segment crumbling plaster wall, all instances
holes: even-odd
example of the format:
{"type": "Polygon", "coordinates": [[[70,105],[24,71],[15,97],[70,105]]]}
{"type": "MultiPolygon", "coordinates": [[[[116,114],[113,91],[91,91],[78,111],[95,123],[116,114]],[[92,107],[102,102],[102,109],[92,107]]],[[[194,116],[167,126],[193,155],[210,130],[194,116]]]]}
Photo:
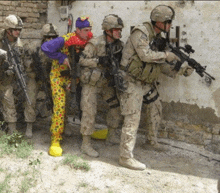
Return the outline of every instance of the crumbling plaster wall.
{"type": "MultiPolygon", "coordinates": [[[[210,84],[205,81],[205,77],[201,77],[194,72],[193,75],[187,78],[183,77],[178,77],[174,80],[166,77],[162,75],[160,79],[160,93],[163,101],[169,103],[172,101],[176,103],[195,104],[200,108],[210,108],[214,110],[213,116],[220,117],[220,101],[219,97],[220,92],[219,83],[219,59],[218,55],[219,49],[219,39],[220,33],[219,29],[220,21],[220,17],[218,13],[220,6],[220,2],[216,1],[162,1],[163,4],[172,6],[175,9],[176,15],[171,32],[171,38],[175,36],[175,26],[180,26],[180,45],[191,44],[195,50],[195,53],[190,55],[202,65],[207,67],[207,72],[214,76],[217,79],[210,84]]],[[[150,12],[156,5],[161,4],[161,2],[147,1],[123,1],[119,2],[115,1],[76,1],[71,4],[69,11],[73,16],[75,22],[78,16],[89,15],[93,22],[93,33],[97,36],[102,34],[101,25],[104,16],[111,13],[118,14],[123,19],[125,26],[122,35],[123,35],[122,39],[125,43],[130,33],[130,26],[134,26],[147,20],[149,20],[150,12]]],[[[67,21],[62,21],[60,18],[58,8],[59,3],[55,1],[49,2],[48,17],[48,21],[53,23],[59,27],[60,35],[67,33],[67,21]]]]}
{"type": "MultiPolygon", "coordinates": [[[[219,29],[220,25],[220,17],[219,13],[220,5],[220,1],[188,1],[181,0],[177,1],[87,1],[74,1],[69,8],[69,13],[73,14],[74,24],[78,16],[89,15],[93,23],[93,32],[96,37],[102,34],[101,25],[104,16],[111,13],[119,15],[124,22],[125,26],[122,33],[122,39],[125,43],[130,33],[130,27],[149,20],[151,10],[156,6],[160,4],[171,5],[175,10],[176,14],[170,34],[171,38],[175,38],[175,26],[180,26],[180,46],[187,44],[192,45],[195,53],[189,55],[203,66],[207,66],[207,72],[217,79],[211,82],[204,77],[200,77],[195,71],[190,77],[179,76],[174,80],[163,75],[159,78],[160,84],[159,89],[163,107],[163,121],[159,135],[160,137],[195,143],[209,147],[216,152],[220,152],[220,147],[217,151],[215,147],[220,145],[220,96],[219,77],[220,79],[219,54],[220,47],[219,41],[220,33],[219,29]],[[175,130],[174,128],[181,128],[175,130]]],[[[61,22],[56,1],[49,1],[48,12],[48,21],[53,23],[59,27],[60,35],[67,33],[67,21],[62,21],[61,22]]],[[[147,126],[142,121],[140,128],[147,126]]]]}

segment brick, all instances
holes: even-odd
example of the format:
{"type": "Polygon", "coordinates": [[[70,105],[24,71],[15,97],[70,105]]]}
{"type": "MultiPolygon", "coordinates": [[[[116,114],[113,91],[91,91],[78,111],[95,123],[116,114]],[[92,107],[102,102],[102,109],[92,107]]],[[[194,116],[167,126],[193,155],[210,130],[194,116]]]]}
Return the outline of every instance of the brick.
{"type": "Polygon", "coordinates": [[[204,132],[203,135],[203,140],[211,140],[212,138],[212,134],[210,133],[204,132]]]}
{"type": "Polygon", "coordinates": [[[32,8],[34,4],[32,3],[24,3],[24,6],[27,7],[32,8]]]}
{"type": "Polygon", "coordinates": [[[168,132],[164,131],[159,131],[158,134],[158,138],[168,138],[168,132]]]}
{"type": "Polygon", "coordinates": [[[24,23],[24,28],[28,28],[32,27],[32,24],[30,23],[24,23]]]}
{"type": "Polygon", "coordinates": [[[175,128],[173,131],[168,133],[168,138],[177,140],[184,141],[185,140],[185,136],[184,129],[180,128],[175,128]]]}
{"type": "Polygon", "coordinates": [[[18,1],[14,1],[10,4],[13,6],[17,7],[21,7],[21,2],[18,1]]]}
{"type": "Polygon", "coordinates": [[[41,29],[42,25],[38,23],[33,23],[32,26],[32,28],[37,29],[41,29]]]}
{"type": "Polygon", "coordinates": [[[217,144],[219,144],[220,146],[220,135],[213,135],[212,143],[217,144]]]}
{"type": "Polygon", "coordinates": [[[40,5],[40,2],[37,6],[38,9],[47,9],[47,4],[43,4],[41,3],[40,5]]]}
{"type": "Polygon", "coordinates": [[[32,10],[34,13],[38,13],[40,11],[38,9],[34,8],[32,8],[32,10]]]}
{"type": "Polygon", "coordinates": [[[11,5],[11,1],[0,1],[0,5],[11,5]]]}
{"type": "Polygon", "coordinates": [[[10,6],[4,6],[4,10],[7,11],[11,10],[10,9],[10,6]]]}
{"type": "Polygon", "coordinates": [[[219,135],[220,133],[220,125],[218,124],[216,124],[212,129],[212,133],[215,135],[219,135]]]}
{"type": "Polygon", "coordinates": [[[28,13],[29,18],[30,17],[34,17],[35,18],[39,17],[39,13],[35,13],[31,12],[33,13],[28,13]]]}
{"type": "Polygon", "coordinates": [[[204,144],[203,135],[204,132],[197,131],[193,131],[187,130],[185,132],[185,142],[190,143],[201,145],[202,145],[204,144]]]}
{"type": "Polygon", "coordinates": [[[26,7],[27,12],[32,12],[32,8],[26,7]]]}
{"type": "Polygon", "coordinates": [[[7,11],[6,14],[7,17],[9,14],[17,15],[17,11],[7,11]]]}
{"type": "Polygon", "coordinates": [[[9,9],[10,10],[15,10],[15,7],[14,6],[10,6],[9,9]]]}
{"type": "Polygon", "coordinates": [[[17,15],[20,17],[27,17],[27,13],[25,12],[17,12],[17,15]]]}
{"type": "Polygon", "coordinates": [[[16,10],[22,12],[26,12],[27,11],[26,7],[17,7],[16,10]]]}
{"type": "Polygon", "coordinates": [[[28,23],[34,23],[38,22],[38,19],[36,18],[27,18],[26,21],[28,23]]]}

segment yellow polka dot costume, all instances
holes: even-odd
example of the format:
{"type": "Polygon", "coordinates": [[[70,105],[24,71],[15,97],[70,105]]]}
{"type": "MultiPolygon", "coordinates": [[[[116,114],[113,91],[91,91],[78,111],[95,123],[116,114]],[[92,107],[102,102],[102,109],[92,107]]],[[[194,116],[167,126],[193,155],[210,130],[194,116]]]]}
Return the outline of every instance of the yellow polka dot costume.
{"type": "MultiPolygon", "coordinates": [[[[52,134],[52,141],[56,141],[62,139],[61,133],[62,135],[64,128],[65,108],[66,98],[66,93],[65,89],[68,84],[70,84],[70,78],[65,76],[61,76],[60,72],[68,69],[69,68],[65,65],[61,64],[60,65],[58,60],[53,60],[50,75],[50,79],[52,92],[53,102],[54,103],[53,110],[52,123],[50,129],[50,130],[52,134]]],[[[72,36],[75,36],[75,33],[70,33],[68,34],[61,37],[63,37],[65,42],[69,40],[72,36]]],[[[69,56],[69,52],[68,48],[65,44],[61,50],[61,52],[69,56]]]]}

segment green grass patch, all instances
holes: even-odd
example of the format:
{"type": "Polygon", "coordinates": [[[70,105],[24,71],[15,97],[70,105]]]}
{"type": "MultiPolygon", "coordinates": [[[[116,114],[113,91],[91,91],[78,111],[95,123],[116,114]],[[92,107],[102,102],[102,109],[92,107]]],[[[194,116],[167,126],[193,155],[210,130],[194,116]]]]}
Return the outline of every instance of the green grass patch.
{"type": "Polygon", "coordinates": [[[79,169],[87,171],[91,170],[90,169],[90,165],[84,160],[82,158],[75,155],[66,154],[64,160],[63,159],[63,164],[66,165],[70,166],[70,168],[75,169],[79,169]]]}
{"type": "Polygon", "coordinates": [[[1,158],[4,154],[8,155],[12,154],[16,155],[17,158],[27,158],[31,153],[33,149],[33,145],[29,143],[28,142],[24,137],[22,134],[18,133],[14,133],[11,135],[6,135],[6,134],[1,136],[0,139],[0,154],[1,158]]]}
{"type": "Polygon", "coordinates": [[[81,182],[79,185],[79,187],[84,187],[84,188],[88,187],[88,184],[85,182],[81,182]]]}
{"type": "Polygon", "coordinates": [[[11,176],[11,174],[7,174],[3,182],[0,183],[0,192],[10,192],[10,187],[8,183],[9,183],[11,176]]]}
{"type": "Polygon", "coordinates": [[[31,187],[35,187],[36,185],[36,180],[33,178],[25,176],[21,183],[21,184],[19,188],[21,193],[24,193],[28,191],[31,187]]]}

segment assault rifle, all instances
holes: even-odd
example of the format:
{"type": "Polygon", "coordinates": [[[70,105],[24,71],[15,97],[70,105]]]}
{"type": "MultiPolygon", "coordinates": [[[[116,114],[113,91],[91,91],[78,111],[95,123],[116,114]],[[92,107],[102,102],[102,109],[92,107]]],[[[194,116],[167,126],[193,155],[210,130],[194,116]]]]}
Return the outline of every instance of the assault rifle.
{"type": "Polygon", "coordinates": [[[27,86],[25,78],[26,75],[23,70],[20,62],[16,55],[17,54],[14,54],[9,43],[8,44],[8,40],[6,38],[2,40],[3,44],[6,46],[8,51],[7,50],[8,58],[9,68],[14,72],[17,79],[17,82],[20,87],[22,90],[29,104],[31,105],[31,102],[27,92],[27,86]]]}
{"type": "Polygon", "coordinates": [[[81,119],[82,111],[81,113],[80,105],[81,91],[81,87],[78,82],[77,82],[80,77],[80,64],[76,62],[79,61],[79,55],[81,54],[76,54],[75,48],[72,46],[69,47],[70,57],[71,55],[70,62],[71,70],[65,70],[60,72],[61,76],[68,76],[71,78],[70,93],[71,100],[70,104],[70,108],[72,109],[76,109],[79,113],[78,117],[81,119]]]}
{"type": "Polygon", "coordinates": [[[109,44],[109,48],[107,52],[108,57],[109,57],[111,64],[110,76],[111,75],[113,75],[114,79],[114,81],[116,88],[120,91],[125,91],[126,89],[126,88],[123,82],[124,82],[123,79],[122,75],[119,72],[120,61],[114,56],[113,49],[113,45],[111,44],[109,44]]]}
{"type": "Polygon", "coordinates": [[[45,69],[42,67],[42,63],[39,55],[39,49],[38,47],[37,52],[32,53],[32,57],[34,61],[34,66],[37,72],[38,77],[42,82],[42,87],[46,95],[45,103],[48,110],[51,110],[53,107],[53,102],[52,100],[50,91],[49,91],[47,82],[45,69]]]}
{"type": "Polygon", "coordinates": [[[185,45],[185,47],[173,47],[169,42],[169,41],[164,38],[156,38],[152,44],[152,46],[153,46],[157,47],[159,51],[164,51],[167,45],[171,50],[171,52],[172,52],[179,57],[181,61],[177,61],[175,65],[174,70],[179,71],[183,63],[186,61],[190,67],[191,66],[194,70],[195,68],[196,73],[203,77],[205,73],[207,76],[213,80],[215,80],[215,78],[206,72],[206,66],[201,66],[197,61],[192,58],[190,58],[189,54],[195,52],[195,50],[193,50],[191,45],[185,45]],[[180,51],[183,50],[184,52],[180,51]],[[185,54],[186,53],[188,54],[185,54]]]}

